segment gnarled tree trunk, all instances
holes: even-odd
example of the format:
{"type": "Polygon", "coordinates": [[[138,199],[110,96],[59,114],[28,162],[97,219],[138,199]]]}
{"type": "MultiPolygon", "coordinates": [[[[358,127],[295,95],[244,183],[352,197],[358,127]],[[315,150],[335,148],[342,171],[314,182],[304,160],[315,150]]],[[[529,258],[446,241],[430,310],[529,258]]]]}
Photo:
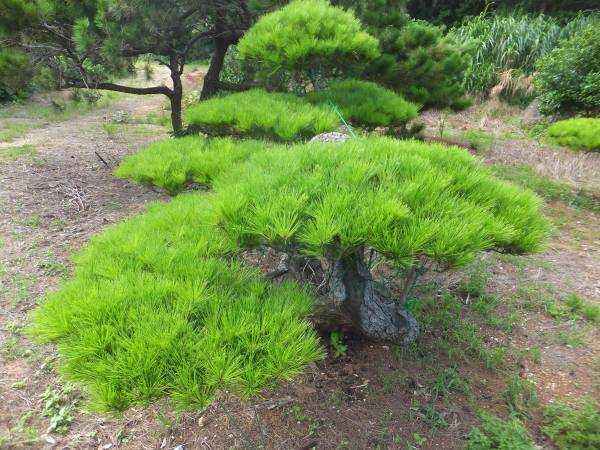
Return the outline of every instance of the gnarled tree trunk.
{"type": "Polygon", "coordinates": [[[349,317],[356,331],[370,339],[395,342],[402,341],[405,345],[415,340],[419,332],[419,327],[417,321],[405,308],[404,302],[413,281],[409,272],[402,298],[394,299],[377,287],[377,283],[373,280],[372,275],[365,262],[363,255],[359,252],[344,257],[334,262],[331,269],[331,274],[329,283],[331,300],[349,317]]]}

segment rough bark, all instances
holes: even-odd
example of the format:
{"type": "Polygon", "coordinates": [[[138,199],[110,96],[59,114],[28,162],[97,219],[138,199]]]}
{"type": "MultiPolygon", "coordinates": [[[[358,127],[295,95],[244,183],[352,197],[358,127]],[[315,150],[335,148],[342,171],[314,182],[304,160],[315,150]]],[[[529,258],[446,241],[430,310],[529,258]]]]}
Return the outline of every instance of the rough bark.
{"type": "Polygon", "coordinates": [[[345,311],[352,321],[354,328],[367,338],[376,340],[409,343],[415,340],[419,332],[419,327],[417,321],[404,307],[404,299],[392,299],[378,288],[361,254],[354,254],[335,261],[332,266],[330,281],[330,295],[333,302],[337,304],[345,311]]]}
{"type": "Polygon", "coordinates": [[[229,46],[229,42],[225,39],[215,39],[215,48],[211,60],[210,65],[205,77],[201,94],[201,99],[207,99],[215,95],[218,91],[220,87],[220,76],[224,63],[225,56],[229,46]]]}
{"type": "Polygon", "coordinates": [[[181,133],[183,129],[182,116],[182,106],[183,88],[181,79],[181,75],[183,71],[183,66],[176,57],[171,57],[169,66],[173,87],[171,94],[169,96],[171,107],[171,118],[173,130],[175,134],[181,133]]]}

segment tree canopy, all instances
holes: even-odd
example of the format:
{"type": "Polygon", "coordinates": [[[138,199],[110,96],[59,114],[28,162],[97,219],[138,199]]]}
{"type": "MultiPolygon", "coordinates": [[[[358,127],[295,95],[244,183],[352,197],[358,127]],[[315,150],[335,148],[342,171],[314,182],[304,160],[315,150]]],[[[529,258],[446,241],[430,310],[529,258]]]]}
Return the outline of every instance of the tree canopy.
{"type": "Polygon", "coordinates": [[[76,2],[57,0],[0,0],[0,36],[9,47],[26,50],[33,63],[49,67],[53,70],[61,87],[79,87],[112,90],[134,94],[163,94],[171,100],[173,130],[177,132],[182,130],[181,111],[182,86],[181,77],[184,67],[191,57],[203,51],[213,55],[203,89],[203,97],[211,96],[218,88],[218,78],[228,46],[238,41],[258,13],[269,6],[270,2],[248,2],[244,0],[213,0],[200,2],[193,0],[85,0],[76,2]],[[135,60],[142,56],[151,58],[169,68],[171,83],[141,88],[121,85],[114,81],[132,67],[135,60]]]}

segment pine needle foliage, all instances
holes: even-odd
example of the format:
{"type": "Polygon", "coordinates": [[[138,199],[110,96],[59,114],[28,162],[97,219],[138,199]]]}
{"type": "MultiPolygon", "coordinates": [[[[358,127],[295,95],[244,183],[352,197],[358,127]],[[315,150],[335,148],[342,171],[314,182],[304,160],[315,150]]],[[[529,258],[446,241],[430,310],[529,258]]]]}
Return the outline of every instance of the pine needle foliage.
{"type": "Polygon", "coordinates": [[[191,131],[200,131],[210,136],[232,135],[242,137],[249,137],[267,139],[278,141],[290,141],[303,140],[318,134],[336,129],[340,124],[338,116],[328,107],[311,105],[303,99],[292,94],[280,93],[272,93],[259,89],[246,91],[212,99],[200,103],[187,110],[186,117],[191,131]]]}
{"type": "Polygon", "coordinates": [[[408,265],[421,258],[427,258],[443,264],[457,266],[470,261],[477,252],[492,248],[512,252],[529,252],[538,249],[548,230],[546,221],[539,215],[540,201],[534,194],[497,180],[466,151],[456,148],[378,137],[350,140],[332,149],[330,145],[317,143],[277,148],[254,154],[246,161],[214,180],[219,224],[239,245],[252,247],[261,244],[279,248],[292,249],[314,256],[353,254],[363,247],[371,247],[396,262],[408,265]]]}
{"type": "Polygon", "coordinates": [[[330,73],[338,69],[346,69],[352,65],[360,65],[379,56],[378,41],[362,29],[362,25],[353,13],[331,5],[328,0],[296,0],[281,9],[264,16],[244,35],[237,47],[242,58],[251,63],[255,63],[260,69],[258,75],[268,79],[281,72],[293,73],[298,76],[311,76],[311,72],[318,70],[330,73]]]}
{"type": "Polygon", "coordinates": [[[235,257],[244,249],[264,245],[313,257],[337,258],[358,253],[368,246],[398,265],[412,265],[416,259],[429,259],[445,266],[458,266],[470,261],[477,252],[488,249],[520,253],[538,250],[547,232],[547,224],[540,214],[540,200],[532,193],[499,181],[464,149],[379,137],[351,139],[335,146],[318,142],[290,145],[273,144],[267,151],[256,151],[258,143],[215,140],[209,144],[200,138],[181,140],[189,149],[181,151],[167,145],[162,153],[159,146],[147,150],[148,154],[124,163],[132,177],[138,176],[133,168],[138,162],[146,174],[152,162],[167,167],[171,158],[184,169],[170,171],[156,170],[160,184],[178,187],[190,173],[212,184],[212,193],[181,194],[168,204],[155,204],[145,213],[98,234],[76,258],[75,275],[34,312],[31,334],[43,342],[57,342],[66,376],[87,386],[95,408],[120,410],[167,396],[182,408],[204,407],[218,390],[228,389],[245,395],[297,374],[307,364],[323,355],[316,334],[305,318],[312,310],[313,296],[293,283],[271,284],[235,257]],[[181,162],[187,152],[193,164],[181,162]]]}
{"type": "Polygon", "coordinates": [[[266,142],[247,140],[238,142],[228,138],[203,139],[197,136],[187,136],[182,138],[163,140],[152,144],[143,150],[125,158],[115,172],[116,177],[131,179],[140,183],[158,186],[166,190],[169,194],[174,195],[182,191],[187,184],[194,183],[205,185],[210,185],[215,176],[231,168],[235,164],[245,159],[251,154],[257,151],[265,151],[266,142]]]}
{"type": "Polygon", "coordinates": [[[341,81],[333,81],[326,90],[311,92],[308,97],[311,102],[325,104],[332,103],[340,109],[344,119],[356,126],[372,129],[378,127],[393,127],[405,128],[410,121],[418,116],[419,106],[407,101],[401,96],[392,91],[372,82],[357,80],[343,80],[341,81]]]}
{"type": "Polygon", "coordinates": [[[179,196],[167,205],[155,204],[148,212],[109,229],[94,238],[85,250],[77,256],[74,277],[49,297],[34,314],[33,335],[43,342],[56,342],[63,361],[63,370],[70,378],[88,387],[93,406],[98,409],[122,410],[133,404],[142,404],[167,395],[181,408],[204,407],[217,390],[230,389],[242,394],[251,394],[275,381],[292,377],[306,364],[320,357],[322,353],[316,335],[304,317],[311,311],[312,298],[296,285],[287,282],[277,286],[266,283],[256,270],[223,258],[237,251],[237,246],[212,224],[210,199],[198,194],[179,196]]]}
{"type": "Polygon", "coordinates": [[[577,150],[600,151],[600,118],[575,118],[557,122],[553,124],[548,128],[547,132],[551,139],[561,145],[577,150]]]}

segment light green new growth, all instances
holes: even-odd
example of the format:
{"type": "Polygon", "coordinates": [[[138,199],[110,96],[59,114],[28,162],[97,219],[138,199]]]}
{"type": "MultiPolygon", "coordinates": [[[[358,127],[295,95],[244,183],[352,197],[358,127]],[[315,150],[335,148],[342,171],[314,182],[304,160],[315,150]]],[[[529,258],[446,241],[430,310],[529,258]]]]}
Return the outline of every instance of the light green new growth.
{"type": "Polygon", "coordinates": [[[322,354],[315,332],[304,318],[311,312],[312,297],[293,283],[270,284],[257,272],[233,258],[245,248],[263,244],[310,255],[340,256],[357,253],[361,247],[371,247],[397,264],[410,264],[423,257],[447,265],[462,265],[482,250],[495,248],[502,251],[521,252],[537,250],[548,230],[539,210],[540,202],[535,195],[499,181],[464,149],[377,137],[350,140],[340,144],[316,143],[272,146],[262,151],[259,143],[220,139],[209,142],[192,137],[156,145],[125,161],[118,173],[179,190],[190,177],[213,185],[213,193],[180,195],[168,204],[154,204],[148,212],[116,226],[93,238],[87,248],[77,257],[74,277],[53,294],[35,311],[32,332],[39,340],[57,342],[67,376],[86,385],[97,408],[121,409],[168,395],[181,407],[204,406],[217,390],[226,389],[249,394],[278,380],[291,377],[322,354]]]}
{"type": "Polygon", "coordinates": [[[227,170],[240,161],[245,159],[251,154],[258,151],[265,151],[266,144],[264,142],[248,140],[244,141],[237,141],[227,138],[203,139],[196,136],[188,136],[182,138],[165,140],[154,143],[138,153],[126,157],[114,174],[121,178],[129,178],[141,183],[154,185],[164,188],[172,195],[176,194],[185,188],[186,184],[193,182],[204,185],[209,185],[214,177],[227,170]]]}
{"type": "Polygon", "coordinates": [[[212,225],[210,196],[182,195],[168,204],[156,204],[146,213],[114,227],[95,237],[77,258],[74,278],[53,294],[35,311],[32,332],[40,340],[57,342],[65,372],[70,379],[82,382],[88,387],[94,406],[101,409],[121,409],[168,395],[181,407],[204,407],[217,390],[230,389],[242,394],[250,394],[279,379],[287,379],[298,373],[304,365],[320,357],[321,351],[316,335],[304,318],[311,310],[312,298],[294,284],[271,285],[262,279],[256,270],[221,257],[236,252],[237,246],[212,225]]]}
{"type": "Polygon", "coordinates": [[[548,135],[556,142],[561,145],[569,147],[575,150],[579,150],[600,151],[600,118],[576,118],[561,121],[554,123],[548,129],[548,135]]]}
{"type": "Polygon", "coordinates": [[[297,248],[308,255],[343,254],[352,253],[362,246],[371,247],[392,260],[409,263],[421,257],[452,265],[459,265],[471,260],[475,253],[492,248],[516,253],[536,251],[547,234],[547,224],[540,214],[540,200],[532,193],[499,181],[465,150],[413,141],[400,141],[388,138],[351,139],[339,145],[313,143],[255,153],[244,163],[223,174],[214,181],[215,198],[220,216],[220,225],[231,237],[242,245],[253,246],[261,243],[280,248],[297,248]]]}
{"type": "Polygon", "coordinates": [[[257,63],[266,72],[276,72],[281,70],[296,71],[304,71],[313,68],[322,70],[373,59],[379,56],[378,40],[364,31],[361,24],[352,12],[333,6],[327,0],[297,0],[280,9],[264,16],[247,32],[237,45],[241,57],[257,63]]]}
{"type": "Polygon", "coordinates": [[[311,92],[308,97],[312,103],[326,103],[330,102],[339,107],[344,118],[354,125],[359,127],[374,128],[379,126],[386,127],[405,127],[408,122],[418,116],[418,106],[405,100],[399,95],[372,82],[357,80],[332,81],[326,90],[311,92]]]}
{"type": "Polygon", "coordinates": [[[340,122],[336,114],[329,108],[321,106],[313,106],[302,99],[291,94],[277,93],[271,93],[258,89],[247,91],[205,101],[187,110],[186,119],[192,130],[197,130],[213,136],[219,136],[229,134],[240,136],[270,139],[280,141],[290,141],[307,139],[317,134],[334,130],[339,126],[340,122]]]}

